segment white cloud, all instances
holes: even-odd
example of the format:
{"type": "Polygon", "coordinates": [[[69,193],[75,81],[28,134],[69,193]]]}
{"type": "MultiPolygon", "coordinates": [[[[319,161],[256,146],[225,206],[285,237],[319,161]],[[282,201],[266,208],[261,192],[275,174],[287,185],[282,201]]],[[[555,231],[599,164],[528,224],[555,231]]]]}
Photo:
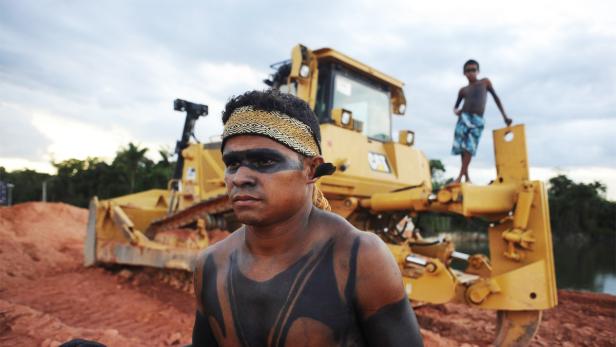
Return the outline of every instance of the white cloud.
{"type": "Polygon", "coordinates": [[[46,173],[51,174],[55,174],[56,172],[55,168],[51,164],[50,162],[44,161],[30,160],[19,158],[8,158],[2,157],[0,160],[0,166],[5,168],[8,171],[13,171],[27,169],[34,170],[38,172],[46,173]]]}
{"type": "Polygon", "coordinates": [[[107,127],[98,127],[90,124],[43,113],[35,113],[33,116],[33,125],[44,135],[53,140],[48,149],[47,158],[59,161],[74,158],[85,158],[95,153],[104,159],[109,159],[114,157],[118,148],[135,139],[128,130],[111,124],[107,127]]]}
{"type": "Polygon", "coordinates": [[[445,30],[454,27],[471,25],[483,29],[496,26],[507,27],[515,26],[526,27],[566,26],[572,23],[591,23],[599,33],[614,33],[614,18],[612,13],[616,12],[616,4],[610,1],[594,0],[585,0],[583,4],[576,0],[549,1],[521,0],[513,2],[501,2],[489,0],[476,0],[472,2],[448,1],[409,1],[399,0],[375,2],[369,0],[359,1],[359,8],[352,12],[370,18],[371,23],[377,22],[389,26],[404,26],[410,23],[419,23],[431,25],[438,23],[445,30]]]}
{"type": "Polygon", "coordinates": [[[230,89],[237,88],[256,88],[263,87],[262,81],[267,75],[267,71],[260,69],[255,69],[250,66],[244,64],[222,63],[203,62],[198,65],[199,76],[199,80],[204,81],[204,86],[207,91],[218,94],[226,92],[230,89]]]}

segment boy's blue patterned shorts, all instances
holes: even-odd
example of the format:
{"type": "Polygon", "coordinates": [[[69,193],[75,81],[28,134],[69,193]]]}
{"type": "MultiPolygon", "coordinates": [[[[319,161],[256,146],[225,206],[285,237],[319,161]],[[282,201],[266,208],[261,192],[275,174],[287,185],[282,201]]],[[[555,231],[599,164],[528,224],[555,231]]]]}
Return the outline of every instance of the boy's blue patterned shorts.
{"type": "Polygon", "coordinates": [[[473,156],[475,155],[477,148],[484,126],[484,117],[477,115],[464,112],[459,116],[456,126],[454,136],[454,140],[452,148],[452,154],[457,155],[462,154],[463,151],[469,152],[473,156]]]}

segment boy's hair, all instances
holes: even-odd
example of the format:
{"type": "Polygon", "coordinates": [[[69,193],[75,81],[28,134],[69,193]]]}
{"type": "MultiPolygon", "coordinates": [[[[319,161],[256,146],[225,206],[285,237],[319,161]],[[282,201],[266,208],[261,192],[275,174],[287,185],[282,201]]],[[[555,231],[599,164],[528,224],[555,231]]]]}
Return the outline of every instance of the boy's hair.
{"type": "Polygon", "coordinates": [[[477,66],[477,70],[479,71],[480,69],[479,64],[476,60],[472,59],[470,59],[464,63],[463,68],[463,72],[465,71],[467,66],[469,65],[473,65],[473,64],[477,66]]]}
{"type": "Polygon", "coordinates": [[[307,103],[301,99],[288,93],[283,93],[274,89],[262,91],[249,91],[243,94],[233,97],[228,101],[222,114],[222,118],[223,124],[226,124],[230,117],[236,109],[246,106],[252,106],[255,110],[270,111],[276,111],[295,119],[303,123],[309,127],[320,151],[321,136],[318,118],[307,103]]]}

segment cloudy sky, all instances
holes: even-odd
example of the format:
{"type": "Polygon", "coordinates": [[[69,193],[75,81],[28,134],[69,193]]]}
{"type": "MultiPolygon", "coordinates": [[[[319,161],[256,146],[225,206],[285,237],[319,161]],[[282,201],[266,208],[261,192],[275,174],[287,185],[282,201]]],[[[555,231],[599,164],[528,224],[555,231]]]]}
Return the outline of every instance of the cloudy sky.
{"type": "MultiPolygon", "coordinates": [[[[532,178],[545,179],[562,172],[579,181],[599,180],[608,185],[608,198],[616,200],[616,147],[611,139],[616,133],[616,4],[612,1],[478,1],[246,1],[22,1],[0,0],[0,165],[10,170],[26,167],[52,173],[50,161],[95,156],[111,159],[119,148],[132,141],[155,150],[164,145],[171,150],[181,131],[184,115],[172,110],[173,99],[180,98],[210,105],[210,115],[197,125],[197,137],[205,141],[221,132],[220,111],[229,96],[264,86],[261,81],[270,74],[269,64],[289,58],[291,48],[299,42],[311,48],[332,47],[404,81],[408,105],[407,115],[394,120],[394,129],[415,129],[416,143],[429,157],[444,160],[448,176],[454,176],[459,168],[459,158],[449,155],[455,118],[451,111],[458,89],[466,83],[460,65],[471,56],[481,62],[481,74],[490,78],[508,113],[516,123],[526,123],[532,178]]],[[[486,183],[495,176],[490,130],[504,124],[491,98],[486,111],[487,126],[478,153],[471,166],[471,175],[477,183],[486,183]]]]}

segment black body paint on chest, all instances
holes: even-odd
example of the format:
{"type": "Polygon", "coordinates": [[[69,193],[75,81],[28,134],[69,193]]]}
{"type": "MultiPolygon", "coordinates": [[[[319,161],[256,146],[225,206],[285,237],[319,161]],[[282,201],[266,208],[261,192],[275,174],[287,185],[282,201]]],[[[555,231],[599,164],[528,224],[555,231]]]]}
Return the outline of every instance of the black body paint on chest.
{"type": "Polygon", "coordinates": [[[350,248],[348,275],[343,294],[339,290],[334,269],[334,241],[330,240],[320,247],[312,250],[285,270],[266,281],[255,281],[245,276],[240,270],[236,251],[229,256],[229,269],[225,279],[225,290],[228,295],[233,327],[225,326],[217,284],[217,268],[212,258],[205,259],[203,288],[200,294],[204,305],[204,314],[197,312],[193,334],[193,346],[217,346],[225,344],[226,337],[234,333],[242,347],[289,347],[298,343],[298,338],[305,343],[319,341],[320,346],[355,347],[372,346],[394,347],[411,346],[423,346],[418,323],[407,298],[383,307],[366,319],[360,319],[357,310],[356,286],[357,262],[360,238],[356,238],[350,248]],[[301,326],[307,321],[316,323],[317,330],[314,325],[301,326]]]}
{"type": "MultiPolygon", "coordinates": [[[[317,322],[328,329],[337,346],[363,346],[353,307],[353,301],[350,297],[352,291],[347,288],[345,295],[340,295],[334,271],[333,249],[334,243],[332,239],[322,247],[307,254],[286,270],[266,281],[261,282],[253,281],[241,273],[238,266],[236,252],[230,256],[230,269],[227,286],[236,331],[243,347],[267,346],[276,347],[285,347],[290,330],[296,321],[306,317],[317,322]]],[[[347,283],[354,287],[355,279],[353,274],[347,283]]]]}
{"type": "Polygon", "coordinates": [[[202,313],[197,310],[196,315],[192,338],[192,346],[197,347],[203,346],[214,347],[218,346],[214,333],[212,329],[211,323],[215,323],[223,337],[227,337],[227,330],[225,326],[224,320],[217,288],[217,270],[216,265],[212,256],[208,256],[204,265],[203,272],[201,273],[203,286],[201,293],[196,293],[202,297],[200,298],[206,312],[202,313]],[[212,321],[208,321],[211,317],[212,321]]]}
{"type": "Polygon", "coordinates": [[[303,164],[298,158],[296,159],[289,158],[278,151],[266,148],[259,148],[243,151],[234,151],[223,154],[223,161],[226,167],[226,173],[233,174],[242,166],[261,173],[275,173],[280,171],[293,170],[299,170],[303,169],[303,164]]]}

